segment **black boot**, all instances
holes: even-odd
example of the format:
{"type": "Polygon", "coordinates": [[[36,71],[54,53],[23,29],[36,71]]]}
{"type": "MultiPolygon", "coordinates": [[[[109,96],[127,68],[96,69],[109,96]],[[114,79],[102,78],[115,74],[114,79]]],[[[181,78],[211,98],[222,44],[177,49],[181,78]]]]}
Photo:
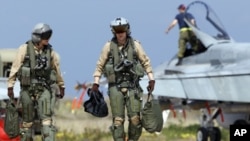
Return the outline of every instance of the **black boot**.
{"type": "Polygon", "coordinates": [[[176,66],[178,66],[182,64],[182,59],[184,58],[178,58],[178,63],[177,61],[176,66]]]}

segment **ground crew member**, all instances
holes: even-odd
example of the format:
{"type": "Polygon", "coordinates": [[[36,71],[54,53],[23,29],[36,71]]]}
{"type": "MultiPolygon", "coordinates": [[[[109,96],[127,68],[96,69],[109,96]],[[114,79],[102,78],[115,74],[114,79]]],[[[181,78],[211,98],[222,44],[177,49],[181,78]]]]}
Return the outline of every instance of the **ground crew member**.
{"type": "Polygon", "coordinates": [[[17,78],[19,79],[21,87],[20,95],[20,99],[22,107],[22,123],[20,128],[21,136],[21,141],[32,141],[32,126],[34,123],[34,115],[38,115],[38,119],[40,120],[41,124],[41,132],[43,141],[55,141],[55,133],[56,129],[52,123],[53,106],[55,101],[55,90],[53,89],[54,85],[58,85],[60,89],[60,93],[59,97],[63,98],[65,89],[64,85],[64,81],[61,75],[59,61],[59,57],[52,48],[53,47],[49,44],[49,40],[52,34],[52,30],[48,24],[40,23],[33,28],[32,34],[32,38],[24,44],[19,47],[16,57],[13,62],[8,80],[8,96],[13,99],[14,95],[13,88],[17,78]]]}
{"type": "Polygon", "coordinates": [[[113,119],[113,123],[111,129],[114,141],[124,141],[126,136],[124,129],[125,111],[125,107],[127,110],[127,114],[129,122],[128,131],[128,141],[138,141],[141,135],[142,131],[141,119],[140,114],[141,109],[143,92],[139,84],[139,81],[146,71],[149,81],[148,90],[153,91],[155,83],[149,57],[146,54],[141,45],[138,41],[133,39],[130,35],[131,34],[129,22],[125,18],[121,17],[113,20],[110,25],[112,32],[114,36],[111,41],[108,41],[104,46],[97,64],[94,74],[94,83],[92,87],[92,91],[98,91],[99,83],[100,78],[103,73],[108,80],[108,93],[110,101],[112,115],[113,119]]]}
{"type": "Polygon", "coordinates": [[[194,53],[197,52],[198,48],[198,43],[196,37],[192,31],[192,29],[188,26],[184,20],[184,18],[185,18],[191,22],[191,24],[195,25],[195,21],[193,15],[190,13],[186,12],[186,8],[185,5],[182,4],[178,6],[179,14],[177,14],[175,18],[169,26],[165,32],[168,33],[177,23],[179,24],[180,34],[178,43],[179,45],[178,57],[178,61],[176,65],[181,65],[182,61],[183,58],[186,50],[186,43],[188,43],[189,42],[192,48],[194,53]]]}

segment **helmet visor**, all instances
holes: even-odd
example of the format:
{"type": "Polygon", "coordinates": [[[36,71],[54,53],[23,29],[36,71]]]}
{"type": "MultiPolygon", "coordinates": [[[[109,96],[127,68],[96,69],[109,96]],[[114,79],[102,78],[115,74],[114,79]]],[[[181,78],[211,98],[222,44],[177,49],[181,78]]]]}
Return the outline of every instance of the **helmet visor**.
{"type": "Polygon", "coordinates": [[[50,30],[41,34],[41,38],[42,40],[46,40],[50,39],[50,38],[52,34],[52,30],[50,30]]]}
{"type": "Polygon", "coordinates": [[[123,25],[119,26],[113,26],[113,29],[115,33],[122,33],[127,32],[128,28],[128,25],[123,25]]]}

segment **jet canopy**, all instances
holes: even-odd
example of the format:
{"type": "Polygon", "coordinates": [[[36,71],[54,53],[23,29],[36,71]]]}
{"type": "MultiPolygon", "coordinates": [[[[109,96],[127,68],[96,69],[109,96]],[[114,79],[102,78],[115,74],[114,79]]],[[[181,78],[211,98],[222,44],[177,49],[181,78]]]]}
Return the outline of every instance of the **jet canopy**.
{"type": "Polygon", "coordinates": [[[201,1],[194,1],[187,6],[186,12],[190,13],[194,16],[196,23],[196,25],[195,25],[197,29],[209,35],[215,39],[218,40],[231,40],[227,32],[222,24],[214,11],[205,3],[201,1]]]}

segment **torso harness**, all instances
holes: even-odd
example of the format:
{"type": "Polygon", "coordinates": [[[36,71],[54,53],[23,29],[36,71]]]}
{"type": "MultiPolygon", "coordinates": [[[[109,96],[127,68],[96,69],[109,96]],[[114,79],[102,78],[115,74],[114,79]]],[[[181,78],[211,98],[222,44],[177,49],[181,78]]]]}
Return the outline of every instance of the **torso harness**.
{"type": "Polygon", "coordinates": [[[136,53],[135,48],[134,41],[132,38],[128,38],[128,40],[124,47],[120,50],[118,47],[117,41],[114,39],[111,40],[110,46],[110,50],[109,54],[108,59],[105,66],[104,73],[108,80],[109,84],[109,86],[115,85],[121,88],[130,88],[139,87],[139,82],[140,78],[144,76],[144,70],[141,65],[136,53]]]}
{"type": "Polygon", "coordinates": [[[32,41],[28,41],[27,44],[27,49],[26,53],[25,58],[21,67],[18,72],[18,77],[20,81],[22,89],[26,89],[30,91],[42,92],[46,87],[50,92],[51,90],[50,85],[56,82],[56,79],[52,80],[51,78],[55,78],[55,73],[56,72],[51,69],[51,53],[52,47],[51,45],[45,46],[42,53],[40,54],[36,54],[35,51],[32,41]]]}

